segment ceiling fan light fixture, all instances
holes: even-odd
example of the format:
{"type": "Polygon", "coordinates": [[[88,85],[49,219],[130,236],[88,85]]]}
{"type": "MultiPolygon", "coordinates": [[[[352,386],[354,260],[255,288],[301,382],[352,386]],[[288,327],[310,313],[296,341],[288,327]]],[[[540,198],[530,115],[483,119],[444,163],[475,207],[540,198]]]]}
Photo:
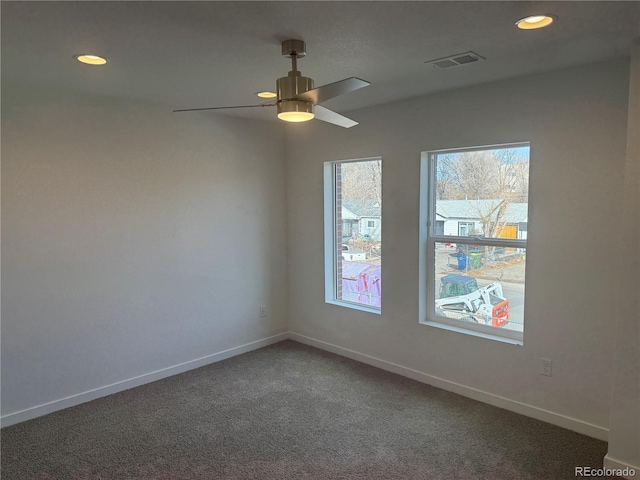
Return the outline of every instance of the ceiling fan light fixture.
{"type": "Polygon", "coordinates": [[[521,19],[516,22],[516,26],[520,29],[527,30],[537,29],[545,27],[549,25],[555,21],[555,17],[551,15],[533,15],[521,19]]]}
{"type": "Polygon", "coordinates": [[[268,99],[277,97],[277,95],[275,92],[265,91],[260,91],[262,92],[257,92],[256,94],[258,97],[268,99]]]}
{"type": "Polygon", "coordinates": [[[284,121],[297,123],[309,121],[315,117],[312,102],[308,102],[296,100],[292,100],[288,101],[282,101],[277,104],[278,112],[278,118],[284,121]]]}

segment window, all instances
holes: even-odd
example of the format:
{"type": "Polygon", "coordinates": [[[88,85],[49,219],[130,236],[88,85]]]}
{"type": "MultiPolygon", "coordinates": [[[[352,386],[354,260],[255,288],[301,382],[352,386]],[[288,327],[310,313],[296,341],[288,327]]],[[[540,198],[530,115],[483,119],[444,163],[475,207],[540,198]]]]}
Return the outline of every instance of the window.
{"type": "Polygon", "coordinates": [[[458,235],[461,236],[469,236],[474,235],[474,223],[462,222],[458,222],[458,235]]]}
{"type": "Polygon", "coordinates": [[[381,212],[382,196],[381,183],[382,167],[380,158],[362,159],[324,163],[325,297],[326,302],[380,314],[381,304],[381,212]]]}
{"type": "Polygon", "coordinates": [[[342,228],[342,236],[345,237],[350,237],[352,234],[352,222],[348,221],[343,221],[342,228]]]}
{"type": "Polygon", "coordinates": [[[521,344],[523,340],[524,320],[525,276],[528,221],[529,154],[530,148],[528,142],[496,146],[426,152],[422,154],[421,188],[420,323],[485,337],[521,344]]]}

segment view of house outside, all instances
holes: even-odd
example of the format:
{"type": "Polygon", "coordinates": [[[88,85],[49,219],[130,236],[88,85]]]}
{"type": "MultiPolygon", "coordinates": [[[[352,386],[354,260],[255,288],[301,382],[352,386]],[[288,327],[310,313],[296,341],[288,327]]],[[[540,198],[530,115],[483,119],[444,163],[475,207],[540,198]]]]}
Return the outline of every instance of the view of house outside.
{"type": "Polygon", "coordinates": [[[381,229],[382,225],[382,191],[381,186],[382,164],[380,159],[336,163],[335,180],[335,209],[337,253],[336,257],[337,267],[337,299],[376,308],[381,308],[381,299],[382,281],[381,277],[382,243],[381,229]]]}
{"type": "Polygon", "coordinates": [[[488,324],[496,327],[523,331],[526,255],[525,241],[518,248],[508,245],[508,240],[526,240],[528,217],[529,145],[515,147],[439,153],[434,155],[435,184],[433,190],[435,211],[432,235],[434,239],[435,278],[434,284],[436,313],[443,316],[488,324]],[[459,237],[475,237],[471,243],[459,237]],[[491,243],[483,242],[483,239],[492,239],[491,243]],[[448,236],[457,238],[446,241],[448,236]]]}

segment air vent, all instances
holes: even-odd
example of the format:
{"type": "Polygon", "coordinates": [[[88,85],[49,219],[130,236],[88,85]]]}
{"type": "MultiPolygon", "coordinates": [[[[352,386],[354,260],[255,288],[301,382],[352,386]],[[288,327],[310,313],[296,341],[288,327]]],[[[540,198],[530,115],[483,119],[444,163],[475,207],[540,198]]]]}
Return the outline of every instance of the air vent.
{"type": "Polygon", "coordinates": [[[465,52],[446,57],[436,59],[425,62],[425,63],[430,64],[435,67],[442,68],[447,68],[454,67],[471,63],[484,60],[484,58],[477,54],[473,52],[465,52]]]}

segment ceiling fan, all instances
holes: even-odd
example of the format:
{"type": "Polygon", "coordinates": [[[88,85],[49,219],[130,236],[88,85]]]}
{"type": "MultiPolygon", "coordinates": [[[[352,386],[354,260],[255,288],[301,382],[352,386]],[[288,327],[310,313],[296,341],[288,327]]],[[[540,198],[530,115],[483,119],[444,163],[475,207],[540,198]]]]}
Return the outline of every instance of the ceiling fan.
{"type": "Polygon", "coordinates": [[[301,72],[297,70],[297,59],[306,56],[306,46],[303,40],[290,39],[282,42],[282,55],[291,58],[292,64],[292,69],[287,76],[277,79],[276,86],[277,93],[275,102],[252,105],[200,108],[173,110],[175,112],[180,112],[257,107],[277,107],[278,118],[290,122],[303,122],[315,118],[319,120],[347,128],[357,125],[358,123],[318,104],[335,97],[367,86],[371,83],[358,78],[352,77],[316,88],[312,78],[302,76],[301,72]]]}

